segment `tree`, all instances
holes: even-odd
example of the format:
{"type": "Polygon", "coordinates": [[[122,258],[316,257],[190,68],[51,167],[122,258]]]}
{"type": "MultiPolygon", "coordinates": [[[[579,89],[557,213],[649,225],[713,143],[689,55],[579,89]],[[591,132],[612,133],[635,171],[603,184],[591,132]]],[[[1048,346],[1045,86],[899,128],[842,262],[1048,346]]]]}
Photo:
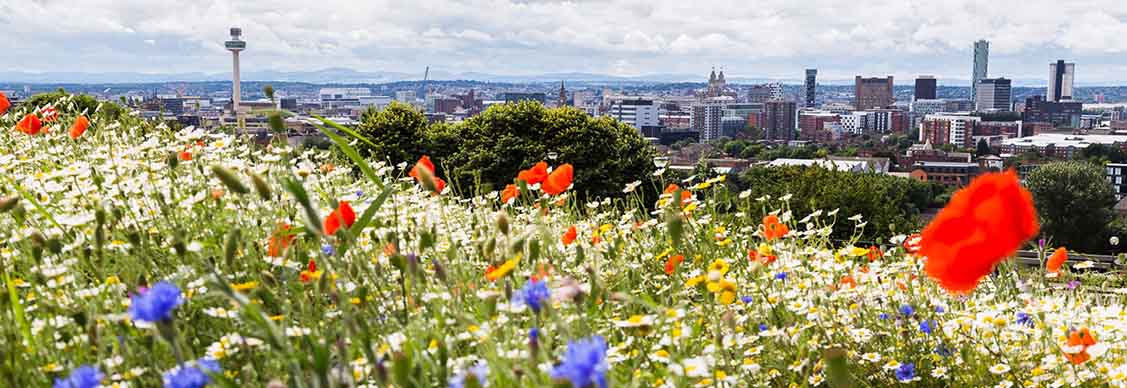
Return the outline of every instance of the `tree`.
{"type": "Polygon", "coordinates": [[[55,92],[43,93],[35,95],[20,104],[33,107],[42,107],[48,105],[53,105],[61,114],[84,114],[92,118],[99,115],[108,119],[112,120],[120,118],[126,111],[116,104],[112,102],[101,102],[92,96],[81,94],[69,94],[61,89],[55,92]]]}
{"type": "Polygon", "coordinates": [[[426,117],[422,112],[409,105],[393,102],[382,110],[371,108],[363,113],[356,131],[376,145],[374,146],[362,141],[357,144],[358,151],[365,157],[394,163],[405,162],[412,164],[423,154],[427,125],[426,117]]]}
{"type": "Polygon", "coordinates": [[[1102,252],[1106,248],[1107,228],[1112,219],[1111,209],[1116,201],[1110,184],[1106,181],[1103,169],[1099,166],[1083,162],[1066,161],[1043,164],[1029,175],[1026,181],[1029,190],[1032,194],[1040,218],[1042,234],[1051,238],[1055,244],[1066,246],[1071,249],[1092,253],[1102,252]]]}
{"type": "MultiPolygon", "coordinates": [[[[479,188],[485,190],[497,190],[512,182],[517,172],[543,160],[553,165],[568,163],[574,165],[574,190],[581,195],[600,197],[621,196],[623,187],[630,182],[650,179],[655,168],[653,164],[654,150],[635,128],[609,117],[595,118],[573,108],[548,109],[536,102],[520,102],[493,106],[484,112],[448,129],[444,137],[458,138],[458,147],[450,154],[433,154],[439,164],[446,167],[447,179],[461,188],[479,188]]],[[[436,152],[435,143],[428,147],[436,152]]]]}
{"type": "Polygon", "coordinates": [[[977,145],[976,156],[980,157],[990,155],[991,151],[989,145],[985,139],[979,139],[977,145]]]}

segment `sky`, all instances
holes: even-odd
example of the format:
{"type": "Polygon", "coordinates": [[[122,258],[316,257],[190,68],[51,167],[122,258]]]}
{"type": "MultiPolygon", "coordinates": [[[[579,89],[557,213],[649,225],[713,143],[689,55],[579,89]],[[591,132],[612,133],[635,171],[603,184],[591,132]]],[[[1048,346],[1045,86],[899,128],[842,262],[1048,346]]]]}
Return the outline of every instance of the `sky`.
{"type": "Polygon", "coordinates": [[[573,72],[629,76],[656,74],[707,74],[712,67],[723,68],[730,77],[801,79],[804,67],[818,67],[820,79],[850,79],[855,75],[893,75],[904,81],[924,74],[937,76],[941,82],[970,79],[973,41],[984,38],[991,42],[990,75],[1018,79],[1047,79],[1049,62],[1059,58],[1077,63],[1077,84],[1127,83],[1127,9],[1122,0],[715,0],[377,0],[355,1],[333,0],[0,0],[0,58],[0,71],[51,72],[221,73],[230,70],[230,55],[222,48],[230,26],[241,26],[249,47],[242,55],[243,70],[307,71],[339,67],[368,72],[390,71],[422,74],[425,66],[453,73],[473,72],[520,75],[573,72]]]}

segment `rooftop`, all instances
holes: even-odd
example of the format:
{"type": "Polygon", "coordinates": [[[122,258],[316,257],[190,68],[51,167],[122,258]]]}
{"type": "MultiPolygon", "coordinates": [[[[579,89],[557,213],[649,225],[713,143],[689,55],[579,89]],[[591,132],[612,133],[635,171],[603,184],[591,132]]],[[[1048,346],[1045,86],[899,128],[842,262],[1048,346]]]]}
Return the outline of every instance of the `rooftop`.
{"type": "Polygon", "coordinates": [[[1100,144],[1107,145],[1123,143],[1127,143],[1127,135],[1105,135],[1091,134],[1085,135],[1054,133],[1043,133],[1037,135],[1019,138],[1006,139],[1002,141],[1002,146],[1021,146],[1046,147],[1051,145],[1055,147],[1064,147],[1085,148],[1092,144],[1100,144]]]}

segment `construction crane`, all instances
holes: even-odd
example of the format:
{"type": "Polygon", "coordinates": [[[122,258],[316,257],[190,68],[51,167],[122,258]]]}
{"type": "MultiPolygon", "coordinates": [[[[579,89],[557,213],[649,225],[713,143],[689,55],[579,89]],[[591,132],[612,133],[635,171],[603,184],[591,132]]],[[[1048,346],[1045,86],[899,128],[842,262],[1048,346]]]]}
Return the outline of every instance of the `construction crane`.
{"type": "Polygon", "coordinates": [[[429,77],[429,66],[426,66],[424,76],[424,78],[422,82],[423,100],[426,101],[426,98],[429,93],[429,91],[427,88],[427,84],[429,77]]]}

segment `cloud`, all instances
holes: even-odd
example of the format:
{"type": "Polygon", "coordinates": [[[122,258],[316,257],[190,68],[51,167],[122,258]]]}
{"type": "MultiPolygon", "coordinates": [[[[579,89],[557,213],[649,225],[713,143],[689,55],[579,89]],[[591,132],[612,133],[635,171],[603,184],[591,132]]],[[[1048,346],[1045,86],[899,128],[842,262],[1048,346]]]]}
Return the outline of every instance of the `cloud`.
{"type": "Polygon", "coordinates": [[[248,45],[243,64],[249,69],[310,70],[344,65],[367,71],[416,71],[426,65],[449,70],[520,74],[579,71],[624,74],[667,73],[703,73],[714,64],[723,65],[732,75],[799,78],[803,66],[820,66],[823,76],[847,78],[855,74],[935,74],[943,77],[968,78],[971,42],[984,37],[992,42],[991,74],[1022,78],[1043,77],[1048,62],[1059,57],[1079,62],[1078,81],[1122,80],[1122,36],[1127,35],[1127,8],[1118,0],[991,0],[904,1],[900,0],[763,0],[752,2],[732,0],[611,0],[589,1],[493,0],[317,0],[276,0],[267,2],[228,0],[173,1],[169,0],[0,0],[0,19],[9,37],[0,41],[3,56],[29,60],[0,63],[0,70],[73,71],[218,72],[229,66],[222,44],[230,26],[242,26],[248,45]]]}

